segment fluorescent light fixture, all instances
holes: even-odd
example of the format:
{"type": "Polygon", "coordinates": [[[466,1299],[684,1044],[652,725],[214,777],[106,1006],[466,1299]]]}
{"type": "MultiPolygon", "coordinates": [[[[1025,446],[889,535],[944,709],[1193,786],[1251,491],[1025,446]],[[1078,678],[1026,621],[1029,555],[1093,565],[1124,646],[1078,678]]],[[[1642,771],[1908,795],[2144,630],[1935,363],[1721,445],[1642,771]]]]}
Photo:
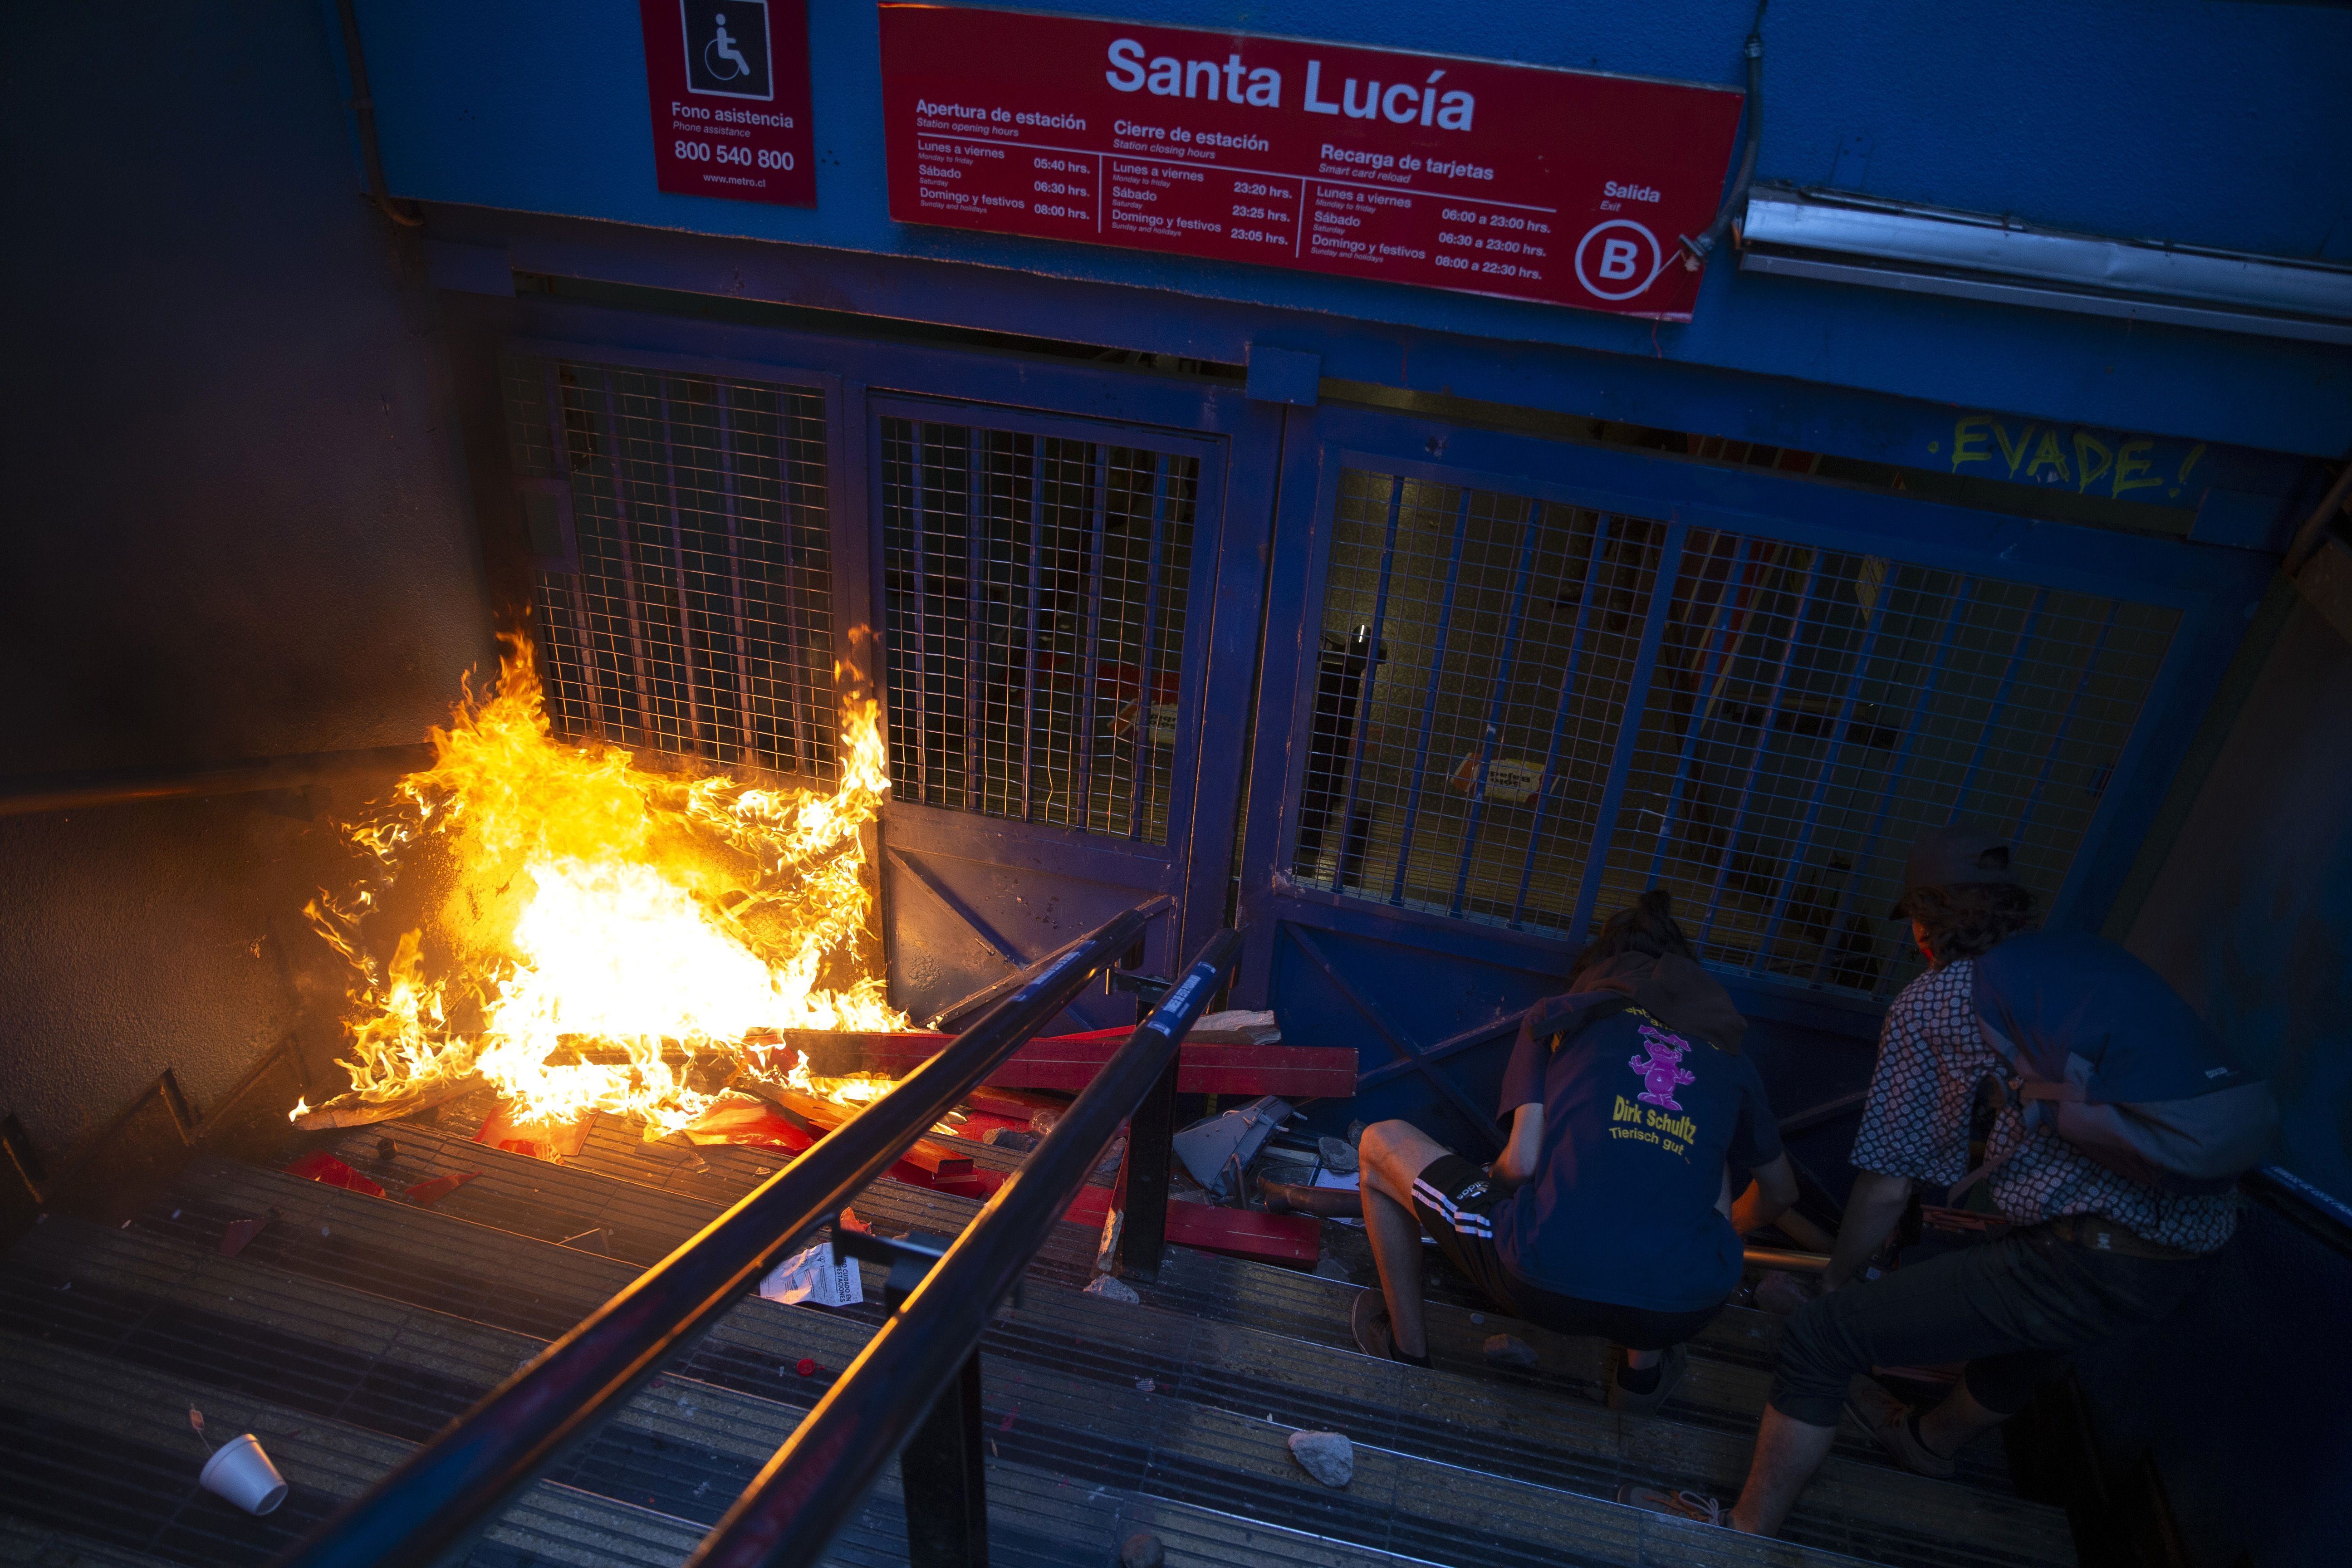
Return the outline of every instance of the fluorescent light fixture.
{"type": "Polygon", "coordinates": [[[1741,270],[2322,342],[2352,343],[2352,268],[2221,251],[2081,236],[2032,227],[2006,219],[1822,191],[1758,187],[1750,195],[1741,235],[1741,270]]]}

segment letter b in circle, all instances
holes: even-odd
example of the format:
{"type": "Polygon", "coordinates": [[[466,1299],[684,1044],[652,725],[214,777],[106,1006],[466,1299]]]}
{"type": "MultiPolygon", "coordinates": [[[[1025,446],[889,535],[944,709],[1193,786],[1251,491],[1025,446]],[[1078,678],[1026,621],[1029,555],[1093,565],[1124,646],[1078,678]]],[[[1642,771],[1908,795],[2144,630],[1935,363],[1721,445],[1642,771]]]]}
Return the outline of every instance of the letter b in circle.
{"type": "Polygon", "coordinates": [[[1655,236],[1644,226],[1629,218],[1609,219],[1592,227],[1579,241],[1572,262],[1579,284],[1591,296],[1608,302],[1629,300],[1643,293],[1663,271],[1664,255],[1655,236]]]}

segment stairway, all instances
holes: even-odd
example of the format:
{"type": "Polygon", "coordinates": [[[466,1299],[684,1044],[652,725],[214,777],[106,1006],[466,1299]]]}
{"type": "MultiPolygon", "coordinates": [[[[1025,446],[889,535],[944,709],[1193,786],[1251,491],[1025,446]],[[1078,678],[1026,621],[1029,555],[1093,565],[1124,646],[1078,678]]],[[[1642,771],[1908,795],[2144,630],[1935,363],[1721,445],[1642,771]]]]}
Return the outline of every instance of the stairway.
{"type": "MultiPolygon", "coordinates": [[[[1348,1334],[1352,1283],[1177,1248],[1138,1306],[1083,1295],[1096,1237],[1062,1225],[982,1342],[992,1562],[1100,1568],[1129,1533],[1158,1534],[1171,1563],[1339,1568],[1411,1562],[1478,1568],[1549,1565],[1885,1563],[1898,1568],[2036,1568],[2075,1561],[2063,1511],[2015,1496],[1998,1442],[1979,1443],[1949,1483],[1897,1471],[1851,1426],[1777,1542],[1654,1516],[1610,1501],[1620,1481],[1635,1478],[1729,1493],[1738,1485],[1767,1385],[1777,1318],[1729,1308],[1695,1345],[1690,1376],[1659,1418],[1618,1417],[1599,1404],[1602,1346],[1509,1321],[1437,1290],[1429,1314],[1433,1371],[1364,1358],[1348,1334]],[[1333,1492],[1305,1475],[1285,1445],[1297,1428],[1345,1432],[1359,1457],[1352,1484],[1333,1492]],[[1490,1369],[1479,1346],[1501,1331],[1534,1344],[1542,1364],[1524,1372],[1490,1369]]],[[[445,1111],[442,1126],[403,1123],[296,1142],[286,1155],[321,1145],[394,1193],[440,1173],[481,1173],[428,1210],[200,1154],[162,1197],[121,1228],[51,1215],[15,1245],[0,1284],[0,1562],[53,1568],[258,1567],[776,1167],[775,1151],[646,1144],[609,1121],[563,1166],[471,1143],[470,1124],[445,1111]],[[185,1420],[194,1403],[216,1437],[255,1431],[293,1489],[276,1514],[254,1520],[195,1485],[205,1450],[185,1420]],[[230,1222],[267,1215],[271,1223],[234,1258],[217,1249],[230,1222]]],[[[868,1266],[866,1307],[830,1310],[746,1299],[455,1560],[483,1568],[677,1564],[879,1324],[880,1275],[868,1266]]],[[[882,1180],[855,1207],[878,1231],[958,1231],[980,1204],[882,1180]]],[[[833,1550],[835,1564],[905,1563],[904,1525],[893,1468],[833,1550]]]]}

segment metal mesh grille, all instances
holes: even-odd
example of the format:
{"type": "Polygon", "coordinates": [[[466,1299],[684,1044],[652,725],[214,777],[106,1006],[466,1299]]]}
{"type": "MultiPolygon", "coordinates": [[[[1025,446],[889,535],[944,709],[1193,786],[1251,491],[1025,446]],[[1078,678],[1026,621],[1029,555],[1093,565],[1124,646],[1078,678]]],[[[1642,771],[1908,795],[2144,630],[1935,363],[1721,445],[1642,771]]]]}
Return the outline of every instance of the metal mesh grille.
{"type": "Polygon", "coordinates": [[[1199,463],[1192,457],[957,425],[888,418],[882,425],[885,605],[892,777],[898,799],[1165,844],[1199,463]]]}
{"type": "Polygon", "coordinates": [[[512,360],[506,368],[509,424],[519,474],[567,479],[572,502],[578,571],[534,573],[536,629],[550,716],[559,732],[830,780],[835,743],[825,414],[823,394],[810,389],[580,363],[512,360]]]}
{"type": "Polygon", "coordinates": [[[1887,919],[1909,846],[1924,828],[1963,816],[2012,834],[2020,875],[2047,903],[2058,891],[2142,710],[2176,626],[2176,611],[1716,531],[1692,530],[1486,492],[1350,471],[1339,500],[1310,742],[1294,839],[1294,876],[1349,895],[1581,939],[1647,887],[1664,884],[1711,963],[1861,992],[1889,994],[1918,970],[1917,955],[1887,919]]]}

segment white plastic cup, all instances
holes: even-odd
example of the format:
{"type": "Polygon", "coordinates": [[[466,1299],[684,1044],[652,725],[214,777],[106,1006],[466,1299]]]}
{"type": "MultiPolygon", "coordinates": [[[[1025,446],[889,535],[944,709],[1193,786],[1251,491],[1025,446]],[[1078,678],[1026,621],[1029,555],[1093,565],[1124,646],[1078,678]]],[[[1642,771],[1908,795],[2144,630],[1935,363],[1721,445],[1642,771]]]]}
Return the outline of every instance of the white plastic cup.
{"type": "Polygon", "coordinates": [[[215,1449],[200,1474],[200,1485],[255,1515],[267,1515],[280,1505],[289,1488],[250,1432],[215,1449]]]}

